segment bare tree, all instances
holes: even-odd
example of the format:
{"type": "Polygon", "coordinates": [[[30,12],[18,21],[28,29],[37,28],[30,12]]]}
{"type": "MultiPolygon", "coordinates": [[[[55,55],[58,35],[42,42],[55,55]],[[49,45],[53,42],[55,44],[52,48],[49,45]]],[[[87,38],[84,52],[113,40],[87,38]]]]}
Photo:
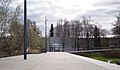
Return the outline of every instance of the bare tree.
{"type": "Polygon", "coordinates": [[[74,48],[77,50],[79,50],[80,46],[79,44],[79,40],[80,34],[82,29],[81,24],[79,20],[75,20],[71,21],[71,31],[73,32],[71,32],[73,36],[72,35],[74,42],[74,48]]]}
{"type": "Polygon", "coordinates": [[[69,20],[68,22],[65,18],[63,26],[63,33],[64,31],[63,35],[66,37],[69,37],[70,36],[69,25],[69,20]]]}
{"type": "Polygon", "coordinates": [[[116,26],[112,29],[113,33],[118,40],[117,39],[116,45],[120,46],[120,12],[118,16],[116,16],[117,20],[115,24],[113,25],[116,26]]]}
{"type": "MultiPolygon", "coordinates": [[[[57,25],[55,30],[56,32],[56,36],[58,37],[62,37],[63,44],[64,46],[66,37],[73,39],[71,42],[73,48],[75,48],[75,50],[80,50],[78,49],[82,46],[80,46],[80,42],[79,39],[81,38],[85,38],[86,39],[85,44],[86,42],[86,47],[83,48],[89,49],[93,49],[94,47],[94,35],[95,27],[94,29],[95,25],[91,24],[92,22],[90,17],[89,16],[87,17],[83,17],[82,21],[80,23],[80,20],[75,20],[67,21],[66,19],[63,21],[59,21],[57,25]]],[[[105,36],[106,30],[104,30],[100,29],[100,35],[101,35],[105,36]]]]}
{"type": "Polygon", "coordinates": [[[55,28],[55,36],[57,37],[61,37],[62,35],[62,20],[60,20],[57,22],[57,26],[55,28]]]}
{"type": "Polygon", "coordinates": [[[9,12],[9,8],[8,7],[11,1],[9,0],[0,0],[0,34],[3,38],[4,37],[7,30],[7,26],[8,22],[9,18],[8,20],[9,12]]]}
{"type": "Polygon", "coordinates": [[[107,37],[105,36],[111,34],[106,30],[104,29],[100,29],[100,36],[105,37],[107,37]]]}

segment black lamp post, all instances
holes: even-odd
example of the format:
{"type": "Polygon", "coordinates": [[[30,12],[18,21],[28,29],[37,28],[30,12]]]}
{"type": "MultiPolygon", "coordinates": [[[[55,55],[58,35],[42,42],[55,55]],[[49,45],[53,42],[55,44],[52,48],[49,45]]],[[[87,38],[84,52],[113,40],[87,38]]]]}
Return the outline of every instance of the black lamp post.
{"type": "Polygon", "coordinates": [[[27,47],[27,9],[26,0],[24,0],[24,60],[28,59],[27,58],[27,51],[26,53],[27,47]]]}

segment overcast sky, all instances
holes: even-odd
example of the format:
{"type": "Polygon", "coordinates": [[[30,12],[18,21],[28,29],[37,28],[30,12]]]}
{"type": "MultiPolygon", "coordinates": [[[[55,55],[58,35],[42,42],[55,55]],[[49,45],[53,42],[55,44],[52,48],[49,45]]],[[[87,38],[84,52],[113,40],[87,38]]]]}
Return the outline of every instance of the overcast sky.
{"type": "MultiPolygon", "coordinates": [[[[79,19],[83,16],[91,16],[91,19],[99,25],[101,25],[103,29],[105,29],[109,30],[113,27],[112,25],[115,21],[116,20],[115,15],[119,15],[118,14],[120,11],[120,0],[27,0],[28,14],[28,19],[29,17],[32,21],[36,21],[37,25],[43,33],[44,36],[44,21],[45,16],[46,16],[48,20],[47,22],[48,26],[48,30],[49,30],[50,24],[53,23],[55,27],[57,20],[62,18],[63,19],[65,18],[69,20],[75,19],[79,19]]],[[[18,6],[19,5],[21,5],[22,10],[23,8],[23,1],[25,0],[13,0],[12,4],[10,6],[14,8],[18,6]]]]}

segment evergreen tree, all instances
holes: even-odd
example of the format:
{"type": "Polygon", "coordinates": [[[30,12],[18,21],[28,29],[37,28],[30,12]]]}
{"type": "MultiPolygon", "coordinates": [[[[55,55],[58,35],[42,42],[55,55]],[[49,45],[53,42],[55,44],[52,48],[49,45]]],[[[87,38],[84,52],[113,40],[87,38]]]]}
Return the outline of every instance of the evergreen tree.
{"type": "Polygon", "coordinates": [[[54,35],[54,31],[53,24],[51,24],[50,35],[50,37],[53,37],[54,35]]]}
{"type": "Polygon", "coordinates": [[[95,26],[94,35],[94,47],[100,47],[101,45],[100,39],[100,35],[99,30],[97,26],[95,26]]]}
{"type": "Polygon", "coordinates": [[[115,26],[112,31],[113,31],[113,34],[117,35],[115,36],[120,36],[120,13],[117,17],[116,15],[117,20],[115,24],[113,25],[115,26]]]}
{"type": "Polygon", "coordinates": [[[118,38],[116,43],[120,46],[120,12],[118,16],[116,16],[117,20],[115,24],[113,25],[116,26],[112,29],[113,33],[115,36],[116,37],[118,38]]]}

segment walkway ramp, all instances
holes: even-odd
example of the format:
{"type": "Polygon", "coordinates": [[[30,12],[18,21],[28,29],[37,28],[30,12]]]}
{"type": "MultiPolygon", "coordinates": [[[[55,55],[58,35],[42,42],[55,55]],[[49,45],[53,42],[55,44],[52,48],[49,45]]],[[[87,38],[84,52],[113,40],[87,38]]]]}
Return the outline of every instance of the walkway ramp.
{"type": "Polygon", "coordinates": [[[120,66],[117,65],[104,62],[92,59],[81,56],[76,55],[64,52],[47,52],[49,53],[35,54],[29,54],[28,56],[28,60],[23,60],[23,55],[19,56],[16,56],[4,58],[0,58],[0,70],[120,70],[120,66]]]}

